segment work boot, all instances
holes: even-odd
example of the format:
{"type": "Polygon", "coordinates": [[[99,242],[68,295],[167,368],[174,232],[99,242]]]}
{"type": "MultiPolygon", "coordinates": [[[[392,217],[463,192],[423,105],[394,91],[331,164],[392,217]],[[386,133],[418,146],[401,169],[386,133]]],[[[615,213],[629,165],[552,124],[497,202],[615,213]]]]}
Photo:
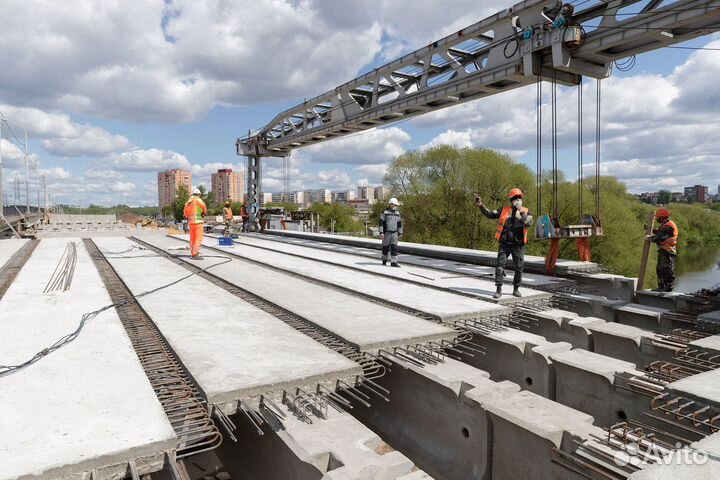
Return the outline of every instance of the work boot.
{"type": "Polygon", "coordinates": [[[495,294],[494,293],[493,298],[498,299],[502,296],[502,286],[497,286],[495,294]]]}
{"type": "Polygon", "coordinates": [[[383,259],[382,261],[382,265],[385,266],[387,265],[387,260],[383,259]]]}
{"type": "Polygon", "coordinates": [[[657,288],[652,290],[652,292],[664,292],[665,290],[665,288],[659,287],[657,288]]]}
{"type": "Polygon", "coordinates": [[[391,262],[391,267],[396,267],[400,268],[400,265],[396,262],[391,262]]]}
{"type": "Polygon", "coordinates": [[[518,297],[518,298],[522,297],[522,295],[519,290],[519,287],[515,286],[513,292],[513,296],[518,297]]]}

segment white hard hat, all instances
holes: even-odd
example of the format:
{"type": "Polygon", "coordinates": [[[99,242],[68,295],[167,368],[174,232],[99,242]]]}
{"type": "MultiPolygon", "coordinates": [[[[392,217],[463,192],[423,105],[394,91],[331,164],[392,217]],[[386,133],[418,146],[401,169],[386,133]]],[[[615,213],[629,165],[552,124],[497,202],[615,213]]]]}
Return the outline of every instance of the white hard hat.
{"type": "Polygon", "coordinates": [[[195,195],[201,195],[201,193],[199,189],[200,188],[194,187],[192,191],[192,194],[195,195]]]}
{"type": "Polygon", "coordinates": [[[391,197],[388,203],[392,205],[399,206],[399,202],[396,197],[391,197]]]}

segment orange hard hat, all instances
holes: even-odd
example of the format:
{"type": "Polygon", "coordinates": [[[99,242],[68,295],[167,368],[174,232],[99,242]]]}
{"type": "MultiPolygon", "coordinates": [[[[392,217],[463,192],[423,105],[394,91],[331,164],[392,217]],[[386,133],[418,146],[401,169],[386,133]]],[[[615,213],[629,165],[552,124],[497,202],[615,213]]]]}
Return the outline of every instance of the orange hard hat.
{"type": "Polygon", "coordinates": [[[508,194],[510,199],[511,199],[518,196],[522,198],[523,196],[523,192],[518,188],[514,188],[510,190],[509,194],[508,194]]]}
{"type": "Polygon", "coordinates": [[[666,218],[670,217],[670,212],[667,210],[663,208],[659,209],[655,212],[655,217],[658,218],[666,218]]]}

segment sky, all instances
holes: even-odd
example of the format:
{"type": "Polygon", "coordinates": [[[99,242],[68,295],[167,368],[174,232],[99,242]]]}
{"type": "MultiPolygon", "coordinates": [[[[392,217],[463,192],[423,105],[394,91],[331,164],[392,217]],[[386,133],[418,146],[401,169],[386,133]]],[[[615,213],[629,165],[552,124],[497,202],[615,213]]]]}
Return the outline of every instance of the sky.
{"type": "MultiPolygon", "coordinates": [[[[244,158],[235,154],[235,139],[268,123],[278,112],[350,80],[364,72],[458,30],[513,4],[507,0],[233,0],[73,0],[71,4],[49,0],[5,0],[0,42],[0,109],[18,140],[5,127],[2,143],[6,200],[14,200],[13,177],[25,175],[21,144],[26,129],[30,158],[40,175],[45,175],[49,190],[59,204],[157,205],[157,171],[173,168],[192,170],[195,184],[209,184],[210,174],[220,168],[243,169],[244,158]]],[[[664,49],[638,56],[636,65],[628,72],[613,71],[612,77],[602,81],[602,112],[601,173],[620,178],[635,193],[703,184],[715,193],[720,180],[720,87],[720,51],[664,49]]],[[[290,155],[290,190],[321,188],[349,189],[361,184],[380,185],[388,162],[405,151],[444,143],[500,149],[534,169],[536,161],[535,88],[527,87],[431,113],[396,125],[299,149],[290,155]]],[[[561,88],[558,95],[560,166],[571,180],[577,178],[577,88],[561,88]]],[[[595,80],[583,81],[585,174],[594,172],[594,128],[595,80]]],[[[265,164],[263,191],[279,192],[282,188],[280,160],[268,159],[265,164]]],[[[686,42],[684,46],[720,48],[720,36],[712,35],[686,42]]],[[[549,119],[549,87],[543,102],[549,119]]],[[[550,151],[544,151],[545,165],[550,166],[550,151]]],[[[551,143],[546,130],[544,144],[551,143]]]]}

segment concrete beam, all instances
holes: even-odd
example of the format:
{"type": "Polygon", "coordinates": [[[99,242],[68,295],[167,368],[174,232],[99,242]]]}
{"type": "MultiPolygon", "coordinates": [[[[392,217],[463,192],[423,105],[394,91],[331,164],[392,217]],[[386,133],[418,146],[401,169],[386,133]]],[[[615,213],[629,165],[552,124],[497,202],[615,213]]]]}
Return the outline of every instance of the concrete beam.
{"type": "Polygon", "coordinates": [[[2,269],[5,265],[22,247],[26,245],[29,240],[23,239],[0,239],[0,269],[2,269]]]}
{"type": "MultiPolygon", "coordinates": [[[[399,247],[400,252],[416,255],[437,258],[441,258],[454,261],[493,266],[497,256],[497,252],[476,250],[453,247],[402,242],[399,247]]],[[[345,236],[276,230],[265,230],[265,234],[286,236],[347,245],[360,246],[366,248],[380,249],[381,244],[379,240],[345,236]]],[[[597,270],[597,263],[558,259],[556,267],[556,272],[561,275],[578,272],[593,272],[597,270]]],[[[545,274],[545,258],[537,256],[525,256],[525,270],[545,274]]]]}
{"type": "Polygon", "coordinates": [[[371,409],[356,403],[350,413],[409,457],[420,467],[438,480],[475,479],[489,479],[492,445],[492,438],[482,401],[505,398],[519,391],[519,387],[513,383],[490,381],[488,373],[448,358],[445,363],[437,365],[427,365],[423,369],[397,359],[388,373],[377,381],[390,391],[390,402],[374,404],[371,409]]]}
{"type": "Polygon", "coordinates": [[[232,477],[247,480],[287,479],[300,480],[387,480],[398,479],[407,480],[429,478],[423,471],[411,475],[417,468],[407,457],[392,448],[379,437],[347,413],[329,408],[325,419],[316,419],[310,424],[299,419],[283,405],[278,405],[286,417],[281,428],[278,424],[265,424],[262,428],[264,435],[260,436],[247,420],[239,413],[231,418],[238,427],[236,432],[237,442],[225,441],[217,451],[218,456],[232,477]]]}
{"type": "Polygon", "coordinates": [[[488,401],[483,404],[489,415],[493,438],[492,463],[492,478],[501,479],[539,479],[548,480],[577,478],[576,475],[551,461],[554,456],[553,447],[565,451],[574,450],[573,439],[584,440],[593,435],[601,436],[605,434],[603,430],[594,426],[592,417],[527,391],[523,391],[506,398],[488,401]]]}
{"type": "Polygon", "coordinates": [[[550,399],[555,397],[555,374],[550,355],[561,352],[569,351],[572,347],[569,343],[561,342],[550,342],[538,335],[514,329],[508,329],[503,331],[492,332],[486,335],[474,335],[472,342],[486,349],[486,354],[472,357],[463,357],[463,361],[479,369],[489,372],[494,381],[508,380],[522,386],[522,388],[550,399]]]}
{"type": "Polygon", "coordinates": [[[653,332],[629,325],[617,323],[603,323],[592,325],[588,327],[592,333],[594,341],[594,352],[600,354],[625,361],[643,367],[655,361],[672,361],[674,353],[679,349],[654,342],[654,336],[653,332]]]}
{"type": "MultiPolygon", "coordinates": [[[[329,381],[361,373],[360,368],[356,364],[294,329],[282,321],[221,288],[197,276],[191,276],[176,284],[141,298],[137,301],[154,322],[199,386],[209,403],[220,406],[225,413],[234,413],[238,402],[260,394],[329,381]],[[198,301],[209,297],[213,302],[198,301]]],[[[188,276],[190,272],[167,259],[135,250],[121,255],[105,254],[108,261],[132,293],[136,296],[188,276]]],[[[94,240],[100,249],[106,252],[120,252],[128,249],[135,243],[125,238],[99,238],[94,240]]],[[[212,263],[220,263],[222,259],[214,258],[212,263]]]]}
{"type": "MultiPolygon", "coordinates": [[[[233,256],[233,261],[211,269],[213,275],[260,297],[295,314],[325,330],[334,334],[361,351],[375,352],[379,349],[422,343],[431,341],[452,340],[457,336],[457,332],[451,328],[398,311],[294,276],[239,259],[233,256]]],[[[149,243],[161,249],[166,249],[179,245],[175,239],[163,236],[143,238],[149,243]]],[[[216,263],[217,259],[209,257],[198,261],[185,256],[178,258],[203,268],[216,263]]],[[[295,270],[290,263],[290,271],[295,270]]]]}
{"type": "MultiPolygon", "coordinates": [[[[83,479],[92,469],[98,469],[99,479],[121,478],[125,475],[130,461],[135,459],[141,475],[162,469],[164,453],[176,449],[177,438],[152,388],[114,309],[109,309],[87,324],[77,339],[30,366],[0,379],[0,479],[83,479]]],[[[76,330],[83,315],[113,303],[83,243],[77,244],[77,263],[69,290],[44,294],[43,290],[67,247],[67,240],[42,240],[0,302],[0,349],[3,365],[15,365],[26,361],[64,336],[76,330]]]]}
{"type": "MultiPolygon", "coordinates": [[[[277,268],[303,275],[303,276],[339,286],[345,289],[415,310],[448,322],[464,319],[494,317],[511,313],[509,308],[476,299],[469,298],[392,278],[375,276],[370,272],[365,272],[323,264],[317,261],[291,257],[278,253],[256,249],[251,252],[246,249],[238,247],[230,250],[222,250],[223,254],[229,254],[235,257],[259,262],[277,268]]],[[[150,242],[159,245],[177,245],[176,236],[162,241],[154,237],[150,242]]],[[[216,243],[213,239],[206,239],[203,244],[210,246],[216,243]]],[[[388,269],[381,266],[375,268],[388,269]]]]}
{"type": "Polygon", "coordinates": [[[626,372],[642,376],[642,372],[637,370],[634,364],[583,350],[574,350],[551,355],[556,374],[556,401],[571,408],[581,411],[595,418],[597,426],[608,427],[631,418],[638,419],[642,418],[642,413],[649,410],[650,399],[615,386],[614,377],[616,372],[626,372]]]}

